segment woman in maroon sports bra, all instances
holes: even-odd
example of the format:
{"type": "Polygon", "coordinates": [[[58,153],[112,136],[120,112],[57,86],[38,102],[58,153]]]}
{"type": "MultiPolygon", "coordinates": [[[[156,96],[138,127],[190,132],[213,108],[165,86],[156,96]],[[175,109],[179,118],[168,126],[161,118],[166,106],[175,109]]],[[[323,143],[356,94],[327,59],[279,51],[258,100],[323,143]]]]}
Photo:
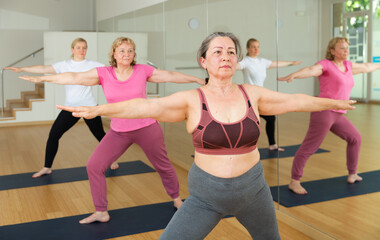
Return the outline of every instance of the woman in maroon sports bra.
{"type": "Polygon", "coordinates": [[[232,214],[246,228],[254,240],[265,239],[280,239],[273,202],[269,188],[265,180],[258,150],[256,146],[260,131],[258,114],[269,115],[275,115],[295,111],[319,111],[329,109],[354,109],[352,100],[337,100],[317,98],[301,94],[287,94],[275,92],[261,87],[247,84],[239,85],[233,83],[232,78],[238,62],[241,58],[241,49],[238,39],[231,33],[216,32],[210,35],[203,42],[198,52],[198,60],[200,64],[207,72],[209,76],[208,84],[198,89],[178,92],[166,97],[154,99],[135,99],[128,101],[91,107],[72,107],[58,106],[58,108],[73,112],[73,116],[91,118],[98,116],[104,116],[120,118],[154,118],[160,121],[171,122],[178,122],[186,120],[187,131],[192,134],[195,150],[194,163],[189,172],[188,182],[190,195],[172,218],[162,235],[160,239],[170,240],[187,239],[191,240],[204,239],[223,217],[232,214]]]}

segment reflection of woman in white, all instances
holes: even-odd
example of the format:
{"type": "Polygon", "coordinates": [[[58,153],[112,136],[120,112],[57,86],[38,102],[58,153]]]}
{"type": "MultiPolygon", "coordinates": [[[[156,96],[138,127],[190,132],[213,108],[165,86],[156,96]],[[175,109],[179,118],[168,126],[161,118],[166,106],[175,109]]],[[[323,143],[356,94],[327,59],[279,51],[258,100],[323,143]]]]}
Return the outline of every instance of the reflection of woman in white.
{"type": "MultiPolygon", "coordinates": [[[[104,65],[98,62],[85,59],[87,51],[87,41],[82,38],[77,38],[71,43],[72,59],[58,62],[52,65],[39,65],[27,67],[10,67],[5,69],[15,72],[23,72],[45,74],[54,74],[68,72],[84,72],[104,65]]],[[[46,174],[51,174],[52,172],[51,168],[59,146],[59,140],[62,136],[67,131],[78,122],[80,118],[73,117],[72,114],[66,111],[62,110],[54,122],[50,131],[46,146],[45,159],[44,167],[38,172],[32,175],[36,178],[46,174]]],[[[71,106],[95,106],[96,102],[90,86],[72,85],[68,85],[64,88],[66,89],[66,97],[65,104],[71,106]]],[[[100,142],[105,135],[101,118],[98,117],[90,120],[85,119],[85,122],[96,139],[100,142]]],[[[115,161],[110,168],[114,169],[118,168],[118,164],[115,161]]]]}
{"type": "MultiPolygon", "coordinates": [[[[243,70],[244,78],[245,83],[264,87],[263,86],[266,76],[266,68],[284,67],[294,65],[299,65],[302,61],[272,61],[264,58],[258,57],[260,53],[260,42],[256,39],[252,38],[247,41],[246,47],[247,51],[247,55],[243,59],[237,66],[237,69],[243,70]]],[[[266,120],[266,131],[269,143],[269,150],[275,150],[284,151],[284,149],[277,146],[275,139],[275,121],[276,119],[274,115],[261,115],[259,116],[266,120]]]]}

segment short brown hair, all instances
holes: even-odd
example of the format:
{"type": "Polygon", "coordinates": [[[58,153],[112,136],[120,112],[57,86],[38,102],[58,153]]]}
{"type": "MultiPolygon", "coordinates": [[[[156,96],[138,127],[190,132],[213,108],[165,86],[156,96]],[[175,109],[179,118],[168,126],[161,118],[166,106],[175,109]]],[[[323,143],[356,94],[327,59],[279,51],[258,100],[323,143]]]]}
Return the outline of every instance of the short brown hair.
{"type": "Polygon", "coordinates": [[[334,56],[332,55],[330,50],[335,48],[335,47],[338,42],[346,42],[349,46],[350,44],[347,38],[343,37],[336,37],[330,40],[326,50],[326,53],[325,58],[329,60],[334,60],[334,56]]]}

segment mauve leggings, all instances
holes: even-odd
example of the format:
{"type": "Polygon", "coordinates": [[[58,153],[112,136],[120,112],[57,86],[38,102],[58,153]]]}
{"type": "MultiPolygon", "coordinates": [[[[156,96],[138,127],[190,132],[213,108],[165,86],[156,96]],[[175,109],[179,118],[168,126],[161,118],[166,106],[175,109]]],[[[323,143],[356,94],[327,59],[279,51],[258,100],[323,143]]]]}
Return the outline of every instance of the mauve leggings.
{"type": "Polygon", "coordinates": [[[328,111],[312,112],[310,116],[310,122],[308,131],[305,138],[297,152],[296,152],[292,167],[292,179],[299,181],[303,174],[303,170],[309,157],[316,152],[326,135],[330,131],[346,141],[347,145],[346,153],[347,157],[347,167],[349,174],[354,174],[356,173],[361,143],[361,137],[360,133],[350,121],[345,117],[343,113],[339,113],[327,110],[328,111]]]}
{"type": "Polygon", "coordinates": [[[87,164],[87,170],[94,204],[96,211],[106,211],[108,203],[106,193],[106,181],[105,172],[110,165],[115,161],[128,149],[131,144],[135,143],[140,146],[160,176],[164,186],[167,192],[173,199],[179,197],[179,182],[175,170],[168,157],[165,147],[163,132],[158,122],[155,123],[137,130],[126,132],[116,132],[110,129],[92,154],[87,164]]]}

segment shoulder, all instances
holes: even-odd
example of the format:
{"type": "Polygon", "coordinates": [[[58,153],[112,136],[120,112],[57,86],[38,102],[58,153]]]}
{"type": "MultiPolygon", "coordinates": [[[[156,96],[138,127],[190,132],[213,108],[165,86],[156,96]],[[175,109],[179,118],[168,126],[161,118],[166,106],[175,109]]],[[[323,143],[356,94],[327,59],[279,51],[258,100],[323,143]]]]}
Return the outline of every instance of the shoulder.
{"type": "Polygon", "coordinates": [[[113,68],[112,66],[102,66],[94,68],[99,74],[111,73],[113,68]]]}
{"type": "Polygon", "coordinates": [[[330,65],[332,62],[330,60],[326,59],[321,59],[323,60],[318,61],[315,65],[319,64],[323,66],[323,67],[327,66],[326,67],[330,65]]]}
{"type": "Polygon", "coordinates": [[[152,74],[155,69],[155,68],[149,65],[145,64],[136,64],[132,67],[136,70],[145,72],[148,76],[152,75],[152,74]]]}
{"type": "Polygon", "coordinates": [[[349,66],[351,69],[353,64],[352,61],[346,60],[345,60],[344,63],[344,65],[349,66]]]}
{"type": "Polygon", "coordinates": [[[261,57],[257,58],[258,62],[261,64],[266,65],[264,66],[269,67],[272,63],[272,61],[268,59],[264,58],[259,58],[261,57]]]}
{"type": "Polygon", "coordinates": [[[71,62],[71,60],[64,60],[62,61],[57,62],[53,64],[51,65],[53,66],[66,66],[70,64],[71,62]]]}

